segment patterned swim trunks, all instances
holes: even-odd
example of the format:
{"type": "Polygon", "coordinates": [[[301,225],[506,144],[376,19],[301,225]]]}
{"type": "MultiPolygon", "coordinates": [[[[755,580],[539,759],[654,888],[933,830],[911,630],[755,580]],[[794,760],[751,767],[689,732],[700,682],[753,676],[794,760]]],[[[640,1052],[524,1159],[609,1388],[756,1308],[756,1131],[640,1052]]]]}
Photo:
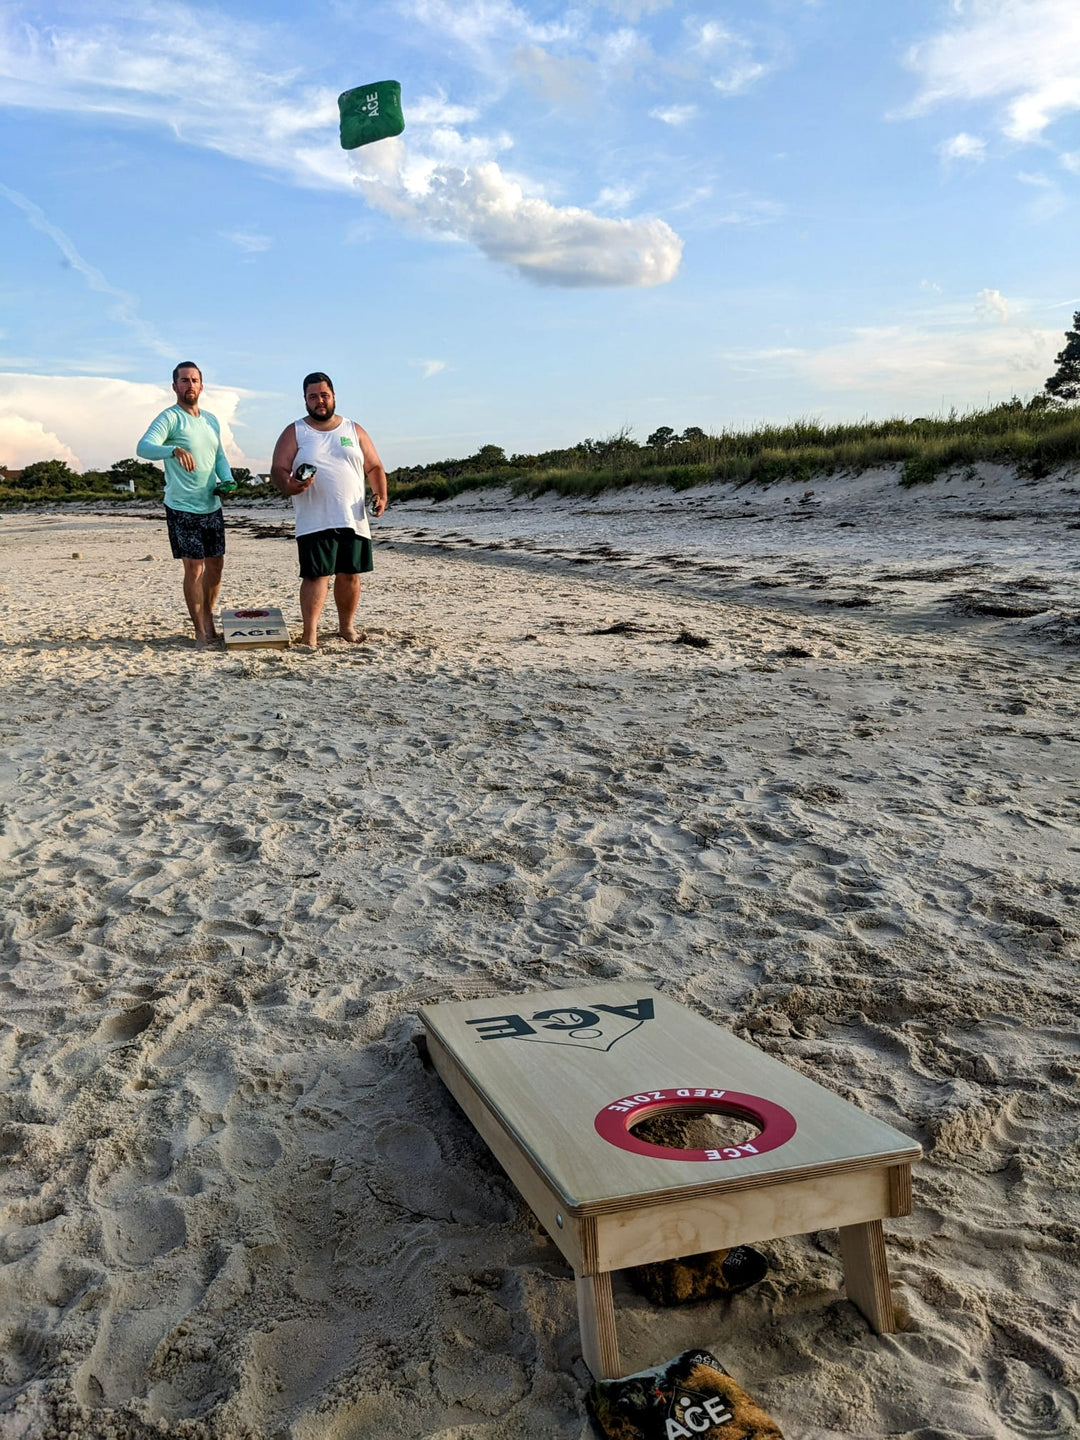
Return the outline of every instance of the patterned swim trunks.
{"type": "Polygon", "coordinates": [[[223,556],[225,552],[225,532],[222,508],[208,513],[200,513],[181,511],[165,506],[169,538],[174,559],[188,558],[201,559],[223,556]]]}

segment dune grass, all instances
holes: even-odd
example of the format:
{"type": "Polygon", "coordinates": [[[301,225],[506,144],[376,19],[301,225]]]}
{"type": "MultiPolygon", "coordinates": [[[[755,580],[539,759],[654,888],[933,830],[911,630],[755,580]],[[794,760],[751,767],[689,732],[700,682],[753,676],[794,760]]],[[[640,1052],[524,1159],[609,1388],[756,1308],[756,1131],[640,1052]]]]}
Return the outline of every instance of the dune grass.
{"type": "MultiPolygon", "coordinates": [[[[898,484],[912,487],[989,460],[1014,466],[1021,475],[1039,476],[1080,462],[1080,406],[1053,402],[1040,394],[1026,404],[1017,398],[985,410],[939,417],[900,418],[827,426],[808,420],[710,434],[693,426],[678,437],[670,430],[654,432],[663,442],[638,444],[627,427],[603,440],[588,439],[566,449],[507,457],[500,447],[486,444],[473,456],[394,470],[389,476],[390,498],[444,500],[466,491],[505,486],[518,496],[534,497],[546,493],[588,496],[631,485],[654,484],[677,490],[712,481],[764,486],[778,481],[821,482],[836,473],[856,473],[878,467],[899,466],[898,484]]],[[[107,500],[111,503],[137,503],[161,497],[161,476],[137,475],[135,495],[113,493],[107,472],[88,472],[54,481],[38,477],[31,483],[0,479],[0,508],[45,502],[107,500]]],[[[276,491],[266,488],[244,491],[244,499],[253,500],[276,491]]]]}
{"type": "Polygon", "coordinates": [[[485,446],[473,457],[396,470],[389,477],[391,499],[445,499],[467,491],[503,485],[519,496],[536,496],[546,492],[587,496],[630,485],[655,484],[680,489],[710,481],[763,486],[782,480],[802,482],[889,465],[900,465],[899,484],[906,486],[927,483],[944,474],[985,460],[1015,465],[1021,474],[1039,475],[1080,461],[1080,408],[1051,404],[1040,396],[1027,404],[1016,399],[986,410],[934,418],[894,419],[825,427],[809,421],[710,434],[695,429],[662,445],[637,444],[626,429],[602,441],[587,440],[562,451],[506,457],[497,446],[485,446]]]}

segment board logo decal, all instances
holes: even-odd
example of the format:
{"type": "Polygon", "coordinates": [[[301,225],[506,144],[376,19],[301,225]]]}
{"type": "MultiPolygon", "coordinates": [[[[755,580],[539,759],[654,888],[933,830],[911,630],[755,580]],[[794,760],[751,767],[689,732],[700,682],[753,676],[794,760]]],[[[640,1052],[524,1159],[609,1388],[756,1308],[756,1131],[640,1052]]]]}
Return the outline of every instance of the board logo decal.
{"type": "Polygon", "coordinates": [[[762,1097],[717,1087],[681,1087],[640,1092],[614,1101],[602,1109],[594,1119],[595,1129],[602,1138],[621,1149],[652,1158],[671,1161],[718,1162],[748,1159],[778,1148],[793,1137],[797,1129],[795,1117],[781,1105],[762,1097]],[[630,1127],[652,1115],[667,1110],[717,1112],[749,1120],[762,1128],[752,1141],[709,1149],[681,1149],[653,1144],[635,1136],[630,1127]]]}
{"type": "Polygon", "coordinates": [[[513,1039],[534,1043],[557,1044],[606,1052],[645,1023],[654,1019],[654,1003],[650,997],[631,1004],[613,1005],[594,1003],[592,1008],[577,1006],[537,1011],[527,1018],[516,1014],[492,1016],[465,1021],[469,1025],[475,1027],[478,1041],[513,1039]]]}
{"type": "Polygon", "coordinates": [[[666,1430],[667,1440],[678,1440],[711,1431],[713,1426],[727,1425],[734,1417],[726,1399],[720,1395],[699,1393],[677,1386],[669,1406],[666,1419],[666,1430]]]}

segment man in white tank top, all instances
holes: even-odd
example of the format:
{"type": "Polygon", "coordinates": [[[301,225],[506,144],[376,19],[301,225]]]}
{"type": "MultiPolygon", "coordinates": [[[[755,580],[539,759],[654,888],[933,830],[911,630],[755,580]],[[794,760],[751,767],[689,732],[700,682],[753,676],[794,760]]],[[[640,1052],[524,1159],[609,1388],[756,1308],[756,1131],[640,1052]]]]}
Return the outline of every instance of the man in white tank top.
{"type": "Polygon", "coordinates": [[[302,384],[307,415],[287,427],[276,442],[270,477],[281,493],[292,496],[301,576],[300,601],[303,620],[302,644],[315,648],[319,621],[333,576],[340,637],[354,643],[363,639],[354,624],[361,593],[361,574],[373,569],[370,525],[365,500],[365,484],[370,485],[373,496],[370,512],[378,518],[387,506],[387,480],[385,470],[368,434],[357,423],[336,414],[336,397],[330,378],[320,371],[308,375],[302,384]]]}

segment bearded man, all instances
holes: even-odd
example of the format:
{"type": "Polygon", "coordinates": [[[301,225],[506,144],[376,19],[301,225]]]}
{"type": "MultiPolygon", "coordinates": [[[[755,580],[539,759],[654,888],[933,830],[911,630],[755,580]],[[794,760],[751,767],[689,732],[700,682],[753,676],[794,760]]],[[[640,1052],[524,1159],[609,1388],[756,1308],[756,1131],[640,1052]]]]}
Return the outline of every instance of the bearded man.
{"type": "Polygon", "coordinates": [[[285,428],[275,445],[270,478],[280,492],[292,498],[301,577],[300,601],[303,623],[302,645],[317,647],[318,623],[327,598],[332,577],[341,638],[355,644],[365,637],[354,627],[361,594],[361,575],[373,569],[371,534],[365,495],[367,484],[372,490],[371,514],[378,518],[387,504],[387,475],[370,437],[359,424],[336,413],[336,395],[328,375],[315,371],[304,378],[302,390],[307,414],[285,428]]]}

